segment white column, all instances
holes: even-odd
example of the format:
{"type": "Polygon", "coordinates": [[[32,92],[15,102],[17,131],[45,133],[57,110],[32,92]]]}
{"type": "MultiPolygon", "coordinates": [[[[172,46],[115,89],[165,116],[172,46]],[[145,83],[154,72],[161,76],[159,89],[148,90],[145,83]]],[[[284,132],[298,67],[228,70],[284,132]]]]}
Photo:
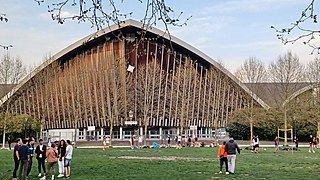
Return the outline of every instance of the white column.
{"type": "Polygon", "coordinates": [[[84,140],[86,140],[87,132],[87,131],[84,127],[83,132],[83,136],[84,140]]]}
{"type": "Polygon", "coordinates": [[[162,127],[160,127],[159,130],[160,140],[162,140],[162,127]]]}
{"type": "Polygon", "coordinates": [[[140,136],[143,136],[143,127],[140,127],[140,136]]]}
{"type": "Polygon", "coordinates": [[[178,126],[176,134],[180,134],[179,129],[179,128],[178,126]]]}
{"type": "Polygon", "coordinates": [[[120,137],[121,141],[123,138],[122,134],[123,132],[122,127],[120,127],[120,137]]]}
{"type": "Polygon", "coordinates": [[[104,130],[105,129],[101,128],[101,131],[100,136],[101,134],[100,139],[102,139],[104,135],[104,130]]]}

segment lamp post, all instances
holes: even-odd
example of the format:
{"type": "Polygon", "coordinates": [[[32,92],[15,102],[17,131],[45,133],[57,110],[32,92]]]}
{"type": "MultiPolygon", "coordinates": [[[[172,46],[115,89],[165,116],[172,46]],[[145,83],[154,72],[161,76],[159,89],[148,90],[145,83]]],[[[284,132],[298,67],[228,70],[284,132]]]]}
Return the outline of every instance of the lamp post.
{"type": "Polygon", "coordinates": [[[294,124],[294,137],[292,138],[296,137],[296,116],[294,114],[293,118],[294,124]]]}
{"type": "Polygon", "coordinates": [[[28,138],[27,137],[27,120],[29,119],[25,118],[25,125],[24,123],[25,127],[25,134],[24,139],[28,138]]]}

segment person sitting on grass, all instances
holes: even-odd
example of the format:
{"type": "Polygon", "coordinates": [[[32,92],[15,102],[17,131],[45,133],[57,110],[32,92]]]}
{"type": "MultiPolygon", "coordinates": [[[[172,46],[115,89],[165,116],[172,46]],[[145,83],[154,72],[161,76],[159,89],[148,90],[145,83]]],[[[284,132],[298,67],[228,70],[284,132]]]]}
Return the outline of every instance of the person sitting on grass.
{"type": "Polygon", "coordinates": [[[229,174],[228,169],[227,153],[225,150],[226,140],[225,142],[224,140],[223,145],[220,146],[218,153],[218,157],[220,161],[220,169],[219,174],[222,174],[222,169],[224,162],[225,164],[226,170],[226,174],[229,174]]]}

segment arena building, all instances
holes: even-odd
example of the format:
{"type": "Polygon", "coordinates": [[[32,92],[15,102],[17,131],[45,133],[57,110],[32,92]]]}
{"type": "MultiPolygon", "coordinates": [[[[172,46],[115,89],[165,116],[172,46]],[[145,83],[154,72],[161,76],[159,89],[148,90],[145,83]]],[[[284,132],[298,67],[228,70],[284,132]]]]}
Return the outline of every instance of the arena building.
{"type": "Polygon", "coordinates": [[[132,20],[128,20],[117,25],[113,25],[86,37],[76,42],[55,55],[38,67],[1,99],[0,106],[1,110],[21,114],[28,114],[41,121],[46,137],[49,133],[52,138],[71,137],[76,136],[78,140],[93,139],[99,139],[103,135],[108,135],[112,132],[112,139],[125,139],[134,134],[145,135],[147,139],[159,139],[179,133],[195,136],[199,138],[212,138],[215,131],[228,125],[228,119],[234,110],[255,106],[254,107],[270,108],[267,104],[238,80],[220,64],[190,45],[156,28],[147,28],[141,23],[132,20]]]}

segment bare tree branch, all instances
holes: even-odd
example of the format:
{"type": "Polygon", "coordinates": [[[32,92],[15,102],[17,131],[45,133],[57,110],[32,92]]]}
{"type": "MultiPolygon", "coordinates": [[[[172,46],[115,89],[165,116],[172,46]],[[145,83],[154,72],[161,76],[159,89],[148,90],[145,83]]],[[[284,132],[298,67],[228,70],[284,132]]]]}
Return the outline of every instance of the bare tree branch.
{"type": "MultiPolygon", "coordinates": [[[[112,0],[78,0],[80,1],[72,0],[59,0],[53,3],[45,0],[33,0],[40,5],[42,4],[46,4],[52,19],[60,24],[62,24],[69,20],[74,21],[78,21],[78,23],[87,22],[91,23],[91,27],[94,27],[98,30],[102,29],[104,26],[108,26],[112,24],[119,24],[122,20],[132,16],[134,12],[123,12],[119,7],[119,3],[125,3],[123,0],[119,2],[112,0]],[[66,16],[67,9],[73,11],[72,14],[67,14],[66,16]]],[[[146,4],[146,8],[144,17],[141,21],[145,26],[149,27],[155,25],[159,21],[163,23],[168,31],[168,25],[177,26],[181,26],[186,25],[186,23],[190,17],[185,20],[184,22],[180,22],[180,18],[183,13],[184,12],[180,12],[178,16],[176,17],[173,9],[163,0],[136,0],[137,3],[146,4]]]]}
{"type": "Polygon", "coordinates": [[[310,4],[303,10],[299,19],[294,22],[292,22],[290,27],[279,29],[273,26],[270,27],[275,30],[277,34],[277,38],[282,41],[283,44],[287,44],[289,43],[293,44],[301,40],[303,41],[303,44],[307,45],[311,48],[312,48],[311,54],[314,54],[315,52],[319,54],[320,52],[320,47],[315,40],[316,39],[315,37],[320,35],[320,29],[316,29],[319,27],[315,25],[315,28],[309,27],[311,26],[307,23],[318,24],[318,17],[315,5],[316,5],[315,0],[311,0],[310,4]],[[289,35],[292,34],[294,30],[295,30],[301,33],[298,36],[292,37],[289,35]]]}

